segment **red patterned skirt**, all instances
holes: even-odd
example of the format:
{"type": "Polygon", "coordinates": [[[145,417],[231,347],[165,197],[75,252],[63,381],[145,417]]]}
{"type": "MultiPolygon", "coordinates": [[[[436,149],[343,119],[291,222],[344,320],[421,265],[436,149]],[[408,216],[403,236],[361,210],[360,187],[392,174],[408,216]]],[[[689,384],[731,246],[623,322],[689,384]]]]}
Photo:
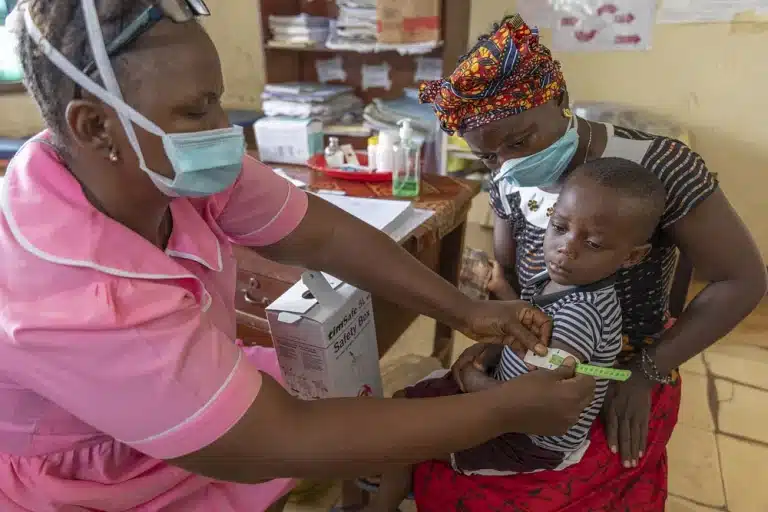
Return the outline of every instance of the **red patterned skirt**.
{"type": "Polygon", "coordinates": [[[414,494],[419,512],[491,512],[663,512],[667,496],[667,463],[666,446],[676,425],[681,395],[681,383],[679,379],[674,385],[657,386],[653,394],[647,449],[637,468],[624,469],[618,455],[612,454],[607,444],[605,431],[601,421],[595,422],[590,435],[590,447],[581,462],[562,471],[551,471],[502,477],[460,475],[443,463],[429,462],[418,465],[414,474],[414,494]]]}

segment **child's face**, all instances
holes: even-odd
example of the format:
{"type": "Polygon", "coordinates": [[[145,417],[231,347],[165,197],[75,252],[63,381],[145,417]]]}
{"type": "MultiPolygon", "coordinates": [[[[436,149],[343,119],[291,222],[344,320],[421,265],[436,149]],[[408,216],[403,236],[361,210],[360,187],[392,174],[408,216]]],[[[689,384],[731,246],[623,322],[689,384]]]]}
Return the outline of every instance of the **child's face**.
{"type": "Polygon", "coordinates": [[[560,285],[586,285],[608,277],[623,267],[633,265],[641,261],[648,251],[649,245],[637,245],[638,232],[636,227],[637,209],[630,204],[631,200],[612,194],[610,190],[586,179],[578,178],[568,184],[560,195],[549,223],[543,246],[545,261],[551,279],[560,285]]]}

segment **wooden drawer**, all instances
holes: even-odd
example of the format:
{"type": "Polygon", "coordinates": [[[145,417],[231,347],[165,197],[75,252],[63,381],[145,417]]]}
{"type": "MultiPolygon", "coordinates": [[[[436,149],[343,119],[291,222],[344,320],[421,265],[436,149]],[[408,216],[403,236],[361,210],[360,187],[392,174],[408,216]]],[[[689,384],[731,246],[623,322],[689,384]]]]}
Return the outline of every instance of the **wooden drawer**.
{"type": "Polygon", "coordinates": [[[255,328],[248,324],[241,323],[241,315],[238,311],[237,338],[241,340],[246,346],[251,346],[258,345],[266,347],[272,347],[273,344],[266,320],[264,320],[264,328],[255,328]]]}
{"type": "Polygon", "coordinates": [[[238,269],[237,274],[237,285],[235,299],[236,310],[251,316],[259,317],[266,319],[265,308],[286,291],[294,283],[289,283],[271,278],[266,276],[238,269]]]}

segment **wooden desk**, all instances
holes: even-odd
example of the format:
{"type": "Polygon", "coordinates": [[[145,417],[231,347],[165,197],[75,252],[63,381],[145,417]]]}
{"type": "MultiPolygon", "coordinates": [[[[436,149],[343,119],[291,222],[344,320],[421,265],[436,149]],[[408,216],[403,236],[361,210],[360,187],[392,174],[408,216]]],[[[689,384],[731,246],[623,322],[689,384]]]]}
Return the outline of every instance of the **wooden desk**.
{"type": "MultiPolygon", "coordinates": [[[[434,210],[436,215],[401,243],[421,261],[456,285],[464,240],[467,216],[472,200],[480,191],[479,182],[425,174],[422,184],[422,194],[415,202],[415,207],[434,210]]],[[[249,248],[236,246],[235,252],[238,262],[238,274],[236,302],[238,325],[238,336],[247,344],[272,345],[264,308],[301,278],[302,269],[278,264],[262,258],[249,248]]],[[[350,196],[372,198],[391,198],[391,183],[373,184],[350,182],[329,178],[304,167],[275,165],[286,171],[290,176],[308,183],[310,190],[340,190],[350,196]]],[[[399,338],[415,319],[417,315],[393,303],[374,297],[374,313],[380,354],[384,354],[399,338]]],[[[433,344],[433,356],[446,366],[450,363],[453,345],[452,330],[438,323],[433,344]]]]}
{"type": "MultiPolygon", "coordinates": [[[[421,261],[456,285],[464,240],[467,217],[472,199],[480,192],[479,182],[425,174],[422,186],[422,193],[415,203],[415,207],[434,210],[435,215],[406,239],[402,241],[403,246],[421,261]]],[[[236,304],[238,335],[246,344],[272,346],[265,311],[267,306],[301,278],[302,269],[278,264],[262,258],[248,247],[234,247],[238,263],[236,304]]],[[[301,166],[279,166],[292,176],[309,184],[310,190],[343,190],[349,196],[373,198],[391,198],[391,183],[367,184],[335,180],[301,166]]],[[[374,313],[380,354],[384,354],[399,338],[415,319],[416,315],[393,303],[374,297],[374,313]]],[[[446,366],[450,363],[453,345],[452,331],[446,326],[437,323],[432,354],[446,366]]],[[[0,160],[0,175],[4,173],[7,161],[0,160]]]]}

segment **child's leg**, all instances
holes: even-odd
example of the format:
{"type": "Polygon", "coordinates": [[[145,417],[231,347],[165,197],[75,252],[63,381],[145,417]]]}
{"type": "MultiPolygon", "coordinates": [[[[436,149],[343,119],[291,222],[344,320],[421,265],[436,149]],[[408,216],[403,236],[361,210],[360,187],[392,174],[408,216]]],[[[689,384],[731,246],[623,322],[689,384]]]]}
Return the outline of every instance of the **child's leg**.
{"type": "Polygon", "coordinates": [[[371,503],[364,510],[367,512],[396,512],[401,503],[407,498],[411,490],[412,482],[412,467],[408,466],[401,469],[388,471],[382,475],[378,491],[372,497],[371,503]]]}

